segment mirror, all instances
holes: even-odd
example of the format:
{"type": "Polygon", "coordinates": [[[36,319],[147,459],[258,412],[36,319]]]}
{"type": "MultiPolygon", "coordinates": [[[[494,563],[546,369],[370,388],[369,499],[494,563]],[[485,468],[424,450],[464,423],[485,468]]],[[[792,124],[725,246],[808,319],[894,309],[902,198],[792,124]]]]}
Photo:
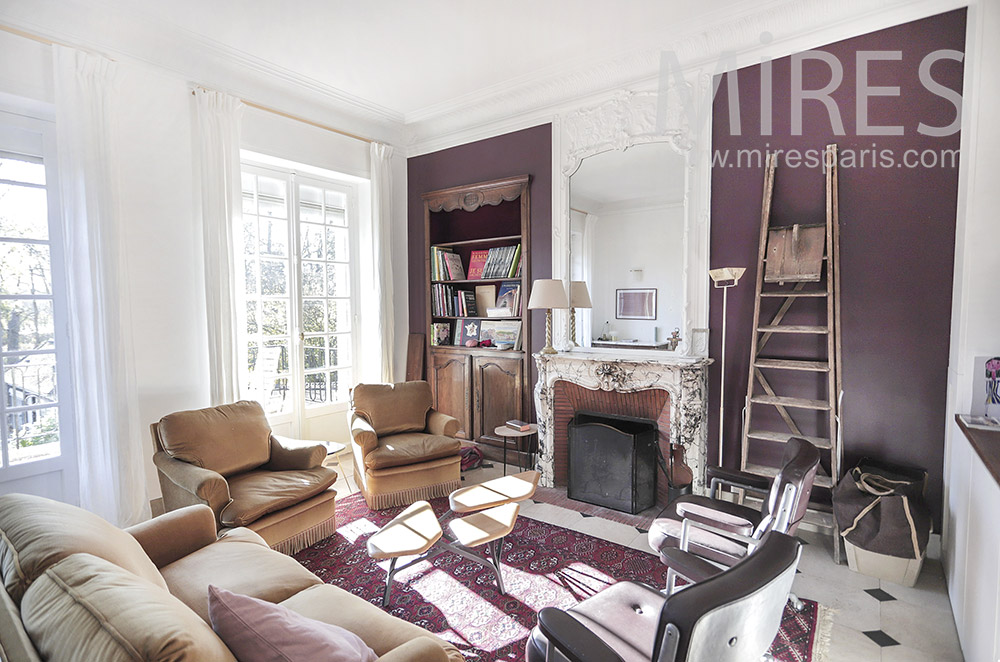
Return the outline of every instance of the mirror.
{"type": "Polygon", "coordinates": [[[576,343],[583,347],[672,351],[678,344],[671,336],[684,330],[685,299],[684,262],[686,215],[686,159],[664,142],[649,142],[618,150],[606,151],[583,159],[569,181],[570,204],[569,269],[572,281],[586,281],[593,308],[576,310],[576,343]]]}

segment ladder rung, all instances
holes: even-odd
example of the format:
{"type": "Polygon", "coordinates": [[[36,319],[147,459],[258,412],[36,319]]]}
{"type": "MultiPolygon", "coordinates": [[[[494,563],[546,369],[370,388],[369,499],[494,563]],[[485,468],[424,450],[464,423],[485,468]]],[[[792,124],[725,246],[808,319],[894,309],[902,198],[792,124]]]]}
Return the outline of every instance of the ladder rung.
{"type": "MultiPolygon", "coordinates": [[[[744,471],[755,475],[767,477],[772,477],[776,476],[778,472],[778,468],[751,463],[747,463],[744,471]]],[[[828,488],[834,487],[831,477],[817,474],[814,480],[814,484],[821,487],[828,488]]]]}
{"type": "Polygon", "coordinates": [[[751,403],[764,404],[808,409],[823,410],[829,411],[833,406],[828,401],[799,398],[779,396],[761,395],[756,395],[750,398],[751,403]]]}
{"type": "Polygon", "coordinates": [[[783,297],[787,298],[804,297],[825,297],[829,294],[825,291],[791,291],[787,292],[762,292],[759,296],[766,297],[783,297]]]}
{"type": "Polygon", "coordinates": [[[829,334],[829,329],[825,326],[797,325],[782,325],[764,325],[757,328],[757,332],[774,333],[789,333],[812,334],[829,334]]]}
{"type": "Polygon", "coordinates": [[[830,439],[821,437],[801,435],[796,435],[792,433],[770,431],[768,430],[751,430],[746,434],[750,438],[781,443],[787,443],[790,438],[794,436],[808,441],[818,448],[825,449],[830,449],[832,446],[830,439]]]}
{"type": "Polygon", "coordinates": [[[829,372],[830,368],[828,362],[824,361],[793,360],[789,359],[766,359],[758,358],[754,366],[761,368],[766,368],[820,372],[829,372]]]}

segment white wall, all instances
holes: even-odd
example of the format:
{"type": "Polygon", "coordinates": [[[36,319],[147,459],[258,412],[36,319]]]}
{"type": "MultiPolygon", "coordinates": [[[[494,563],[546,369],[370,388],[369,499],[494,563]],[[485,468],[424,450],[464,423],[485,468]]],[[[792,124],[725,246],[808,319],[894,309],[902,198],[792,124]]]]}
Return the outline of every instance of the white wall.
{"type": "MultiPolygon", "coordinates": [[[[127,293],[132,305],[136,373],[143,447],[153,454],[146,425],[173,411],[208,405],[207,334],[202,237],[194,177],[192,120],[193,104],[189,83],[174,73],[130,61],[119,62],[121,81],[116,121],[121,163],[118,187],[128,255],[127,293]]],[[[369,172],[368,144],[259,110],[248,109],[244,116],[244,148],[365,178],[369,172]]],[[[0,31],[0,93],[52,103],[51,56],[48,46],[0,31]]],[[[402,154],[393,159],[394,191],[394,219],[393,248],[395,255],[405,255],[406,168],[402,154]]],[[[405,268],[394,269],[397,347],[402,347],[395,360],[400,372],[405,362],[407,315],[405,268]]],[[[342,440],[348,437],[343,412],[319,422],[303,433],[342,440]]],[[[151,459],[146,466],[148,496],[155,499],[161,493],[151,459]]]]}
{"type": "Polygon", "coordinates": [[[996,183],[996,173],[1000,171],[1000,127],[995,120],[1000,114],[1000,77],[996,76],[1000,58],[1000,3],[990,0],[970,6],[966,54],[955,277],[949,379],[949,395],[945,463],[945,490],[943,556],[952,606],[966,660],[996,660],[1000,655],[1000,587],[995,580],[1000,574],[1000,551],[994,534],[996,511],[982,517],[984,490],[970,491],[970,472],[985,483],[993,478],[977,468],[979,462],[952,418],[955,413],[969,413],[972,404],[973,362],[975,355],[1000,355],[1000,298],[997,275],[1000,271],[1000,221],[996,212],[1000,207],[1000,188],[996,183]]]}
{"type": "Polygon", "coordinates": [[[681,276],[683,261],[684,205],[669,205],[659,207],[612,212],[599,212],[594,243],[594,281],[591,285],[592,313],[592,334],[596,337],[602,334],[606,320],[619,339],[636,339],[646,342],[654,341],[654,329],[659,328],[661,341],[665,341],[674,328],[682,326],[683,284],[681,276]],[[616,319],[616,291],[620,288],[657,288],[656,321],[616,319]],[[629,272],[633,269],[642,269],[642,279],[638,280],[629,272]]]}

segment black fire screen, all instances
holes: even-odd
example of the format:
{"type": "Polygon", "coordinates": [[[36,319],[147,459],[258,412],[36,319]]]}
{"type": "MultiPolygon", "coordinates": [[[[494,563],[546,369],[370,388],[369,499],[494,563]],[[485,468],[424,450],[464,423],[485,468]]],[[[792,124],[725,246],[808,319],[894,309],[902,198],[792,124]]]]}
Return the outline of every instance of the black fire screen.
{"type": "Polygon", "coordinates": [[[569,498],[633,514],[640,512],[654,505],[656,497],[656,446],[658,435],[657,425],[653,420],[579,411],[569,424],[569,470],[568,493],[569,498]]]}

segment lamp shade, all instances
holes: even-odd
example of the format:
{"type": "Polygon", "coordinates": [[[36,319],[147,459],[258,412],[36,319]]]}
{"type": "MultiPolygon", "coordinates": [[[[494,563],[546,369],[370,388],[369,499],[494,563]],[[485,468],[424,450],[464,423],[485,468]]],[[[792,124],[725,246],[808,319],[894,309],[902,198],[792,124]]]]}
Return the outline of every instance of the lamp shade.
{"type": "Polygon", "coordinates": [[[570,307],[575,308],[591,308],[592,304],[586,281],[571,281],[570,290],[570,307]]]}
{"type": "Polygon", "coordinates": [[[564,309],[569,307],[568,301],[564,284],[562,280],[554,279],[537,279],[533,283],[528,303],[528,309],[550,309],[557,308],[564,309]]]}
{"type": "Polygon", "coordinates": [[[746,268],[740,267],[727,267],[709,270],[709,275],[714,282],[716,287],[727,287],[736,285],[746,270],[746,268]]]}

